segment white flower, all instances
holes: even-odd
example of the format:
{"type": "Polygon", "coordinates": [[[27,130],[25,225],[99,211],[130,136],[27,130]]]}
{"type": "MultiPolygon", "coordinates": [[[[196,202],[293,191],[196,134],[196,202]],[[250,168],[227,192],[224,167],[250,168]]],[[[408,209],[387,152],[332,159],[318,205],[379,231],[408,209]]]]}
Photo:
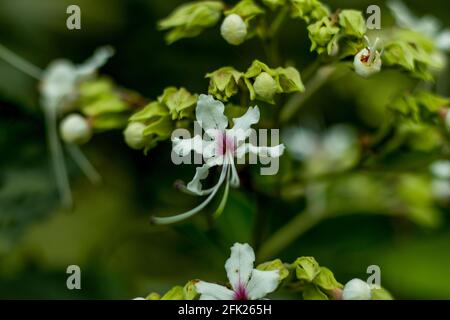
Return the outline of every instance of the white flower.
{"type": "Polygon", "coordinates": [[[200,300],[255,300],[263,298],[268,294],[276,290],[279,283],[279,275],[278,270],[268,271],[262,271],[253,268],[255,256],[253,249],[247,244],[235,243],[231,249],[231,255],[225,264],[226,273],[232,289],[217,284],[201,281],[195,284],[196,290],[200,295],[200,300]]]}
{"type": "Polygon", "coordinates": [[[221,34],[224,39],[230,44],[235,45],[239,45],[245,41],[247,34],[247,27],[244,21],[239,15],[235,14],[229,14],[224,20],[221,26],[221,34]]]}
{"type": "Polygon", "coordinates": [[[350,280],[344,287],[342,294],[342,299],[345,300],[371,300],[371,287],[365,282],[359,279],[355,278],[355,279],[350,280]]]}
{"type": "Polygon", "coordinates": [[[196,109],[196,118],[198,123],[205,132],[205,141],[199,134],[190,139],[182,139],[175,137],[173,140],[173,151],[180,156],[185,156],[189,154],[193,151],[202,155],[205,162],[202,167],[197,167],[195,176],[184,189],[192,194],[201,195],[208,195],[207,199],[197,207],[184,213],[171,217],[153,217],[152,221],[157,224],[165,224],[177,222],[183,220],[192,216],[204,208],[213,198],[223,183],[226,182],[226,195],[229,183],[232,187],[238,187],[240,182],[234,162],[234,158],[242,159],[246,153],[250,153],[268,158],[278,158],[284,153],[284,145],[282,144],[271,147],[263,146],[259,147],[244,141],[251,135],[251,126],[259,122],[260,114],[258,107],[249,107],[247,111],[242,117],[233,119],[234,127],[228,130],[228,120],[224,113],[224,104],[211,96],[203,94],[199,96],[196,109]],[[202,189],[202,185],[201,181],[207,177],[210,168],[216,166],[222,166],[221,174],[217,183],[214,187],[207,189],[202,189]]]}
{"type": "Polygon", "coordinates": [[[377,38],[372,46],[367,36],[365,38],[367,42],[368,46],[360,51],[355,55],[354,62],[354,68],[356,73],[361,76],[365,78],[369,77],[373,74],[380,72],[382,64],[381,53],[377,50],[377,46],[380,38],[377,38]]]}
{"type": "Polygon", "coordinates": [[[393,15],[397,23],[400,27],[410,29],[423,34],[428,37],[434,40],[435,44],[438,49],[450,52],[450,28],[441,31],[441,24],[437,18],[427,15],[420,18],[416,17],[402,1],[398,0],[389,0],[387,4],[393,15]]]}
{"type": "Polygon", "coordinates": [[[109,47],[103,47],[96,50],[93,56],[84,63],[79,65],[75,65],[70,61],[64,59],[62,60],[57,60],[51,63],[44,72],[40,89],[42,97],[42,104],[45,109],[56,109],[61,110],[69,106],[76,96],[77,84],[95,74],[98,68],[104,65],[113,54],[113,49],[109,47]]]}
{"type": "MultiPolygon", "coordinates": [[[[41,104],[46,117],[48,141],[56,180],[57,187],[64,205],[68,207],[72,205],[72,198],[63,152],[57,130],[58,115],[70,108],[77,95],[77,88],[81,81],[85,80],[94,75],[98,68],[105,64],[108,59],[113,55],[113,49],[109,47],[104,47],[96,50],[93,56],[84,63],[78,66],[67,60],[58,60],[50,64],[42,74],[40,90],[41,92],[41,104]]],[[[62,124],[61,131],[64,135],[66,142],[74,142],[78,139],[88,138],[89,132],[88,126],[82,124],[82,121],[71,118],[70,121],[62,124]],[[72,136],[73,133],[82,135],[78,137],[72,136]]],[[[69,153],[87,177],[94,183],[100,181],[100,176],[86,158],[78,147],[71,144],[68,148],[69,153]]]]}
{"type": "Polygon", "coordinates": [[[87,119],[82,116],[78,114],[70,114],[61,121],[60,128],[60,133],[63,140],[67,143],[79,144],[83,144],[87,142],[91,138],[93,133],[92,128],[87,119]]]}

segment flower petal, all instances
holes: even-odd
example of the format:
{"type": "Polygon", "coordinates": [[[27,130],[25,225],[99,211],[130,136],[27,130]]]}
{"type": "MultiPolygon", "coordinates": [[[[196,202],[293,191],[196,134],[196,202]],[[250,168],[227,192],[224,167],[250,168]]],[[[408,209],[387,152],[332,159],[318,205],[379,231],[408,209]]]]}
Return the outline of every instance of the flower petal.
{"type": "Polygon", "coordinates": [[[188,139],[181,139],[177,137],[172,138],[173,146],[172,150],[178,155],[182,157],[189,155],[190,152],[193,151],[199,154],[203,154],[203,144],[205,144],[209,142],[207,141],[203,141],[201,137],[202,136],[197,135],[192,138],[188,139]]]}
{"type": "Polygon", "coordinates": [[[207,178],[209,171],[210,166],[207,164],[203,164],[205,165],[196,168],[196,172],[194,178],[189,182],[187,186],[187,190],[195,194],[199,195],[203,195],[211,193],[214,189],[215,187],[211,188],[207,190],[202,190],[202,187],[201,180],[207,178]]]}
{"type": "Polygon", "coordinates": [[[249,107],[246,113],[242,116],[238,118],[233,118],[234,127],[231,131],[234,136],[238,142],[244,140],[248,137],[250,133],[250,129],[252,125],[258,123],[260,118],[260,112],[258,106],[253,107],[249,107]]]}
{"type": "Polygon", "coordinates": [[[249,279],[251,275],[253,268],[253,264],[255,260],[255,255],[253,249],[247,244],[235,243],[231,249],[231,253],[230,258],[226,261],[225,266],[227,273],[228,278],[234,290],[238,290],[242,285],[246,286],[249,279]]]}
{"type": "Polygon", "coordinates": [[[249,143],[246,143],[239,147],[236,151],[236,156],[239,158],[243,157],[243,155],[247,153],[251,153],[259,155],[260,157],[271,158],[276,158],[281,156],[284,152],[285,148],[284,144],[280,144],[272,147],[262,146],[258,147],[253,145],[249,143]]]}
{"type": "Polygon", "coordinates": [[[247,285],[247,292],[249,299],[253,300],[260,299],[264,297],[268,294],[276,290],[279,284],[279,277],[278,270],[267,271],[263,271],[254,269],[252,273],[251,277],[247,285]]]}
{"type": "Polygon", "coordinates": [[[233,300],[234,292],[226,287],[217,284],[201,281],[195,284],[196,290],[200,295],[200,300],[233,300]]]}
{"type": "Polygon", "coordinates": [[[212,129],[217,130],[224,131],[228,124],[228,120],[224,113],[224,107],[223,103],[219,101],[214,99],[211,95],[207,95],[201,94],[198,99],[196,110],[197,121],[204,130],[210,130],[212,129]]]}

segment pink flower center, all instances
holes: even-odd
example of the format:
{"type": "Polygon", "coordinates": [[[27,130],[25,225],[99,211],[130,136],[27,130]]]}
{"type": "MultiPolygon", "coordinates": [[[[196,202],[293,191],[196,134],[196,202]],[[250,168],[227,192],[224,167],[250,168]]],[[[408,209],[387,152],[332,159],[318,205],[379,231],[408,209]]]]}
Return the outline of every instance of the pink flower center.
{"type": "Polygon", "coordinates": [[[240,283],[238,287],[234,292],[233,300],[249,300],[247,291],[245,285],[241,284],[240,283]]]}
{"type": "Polygon", "coordinates": [[[230,152],[234,155],[235,149],[235,145],[233,137],[228,136],[224,133],[220,132],[217,137],[216,142],[217,140],[217,151],[218,155],[224,155],[230,152]]]}

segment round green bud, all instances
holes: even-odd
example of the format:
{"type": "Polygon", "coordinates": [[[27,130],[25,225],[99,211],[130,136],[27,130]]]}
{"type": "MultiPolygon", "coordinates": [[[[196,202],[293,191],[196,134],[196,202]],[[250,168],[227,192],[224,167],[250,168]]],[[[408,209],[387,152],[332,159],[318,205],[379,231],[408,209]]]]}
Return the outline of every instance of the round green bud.
{"type": "Polygon", "coordinates": [[[60,133],[62,140],[68,143],[79,144],[83,144],[87,142],[92,138],[93,132],[92,128],[87,119],[82,116],[78,114],[70,114],[63,119],[60,124],[60,133]]]}
{"type": "Polygon", "coordinates": [[[354,59],[354,68],[356,73],[361,76],[365,78],[369,77],[373,74],[380,72],[382,64],[381,56],[378,51],[371,52],[370,48],[365,48],[356,55],[354,59]]]}
{"type": "Polygon", "coordinates": [[[277,88],[276,81],[266,72],[261,72],[256,78],[253,85],[256,94],[263,99],[267,101],[272,101],[277,90],[277,88]]]}
{"type": "Polygon", "coordinates": [[[359,279],[356,278],[351,280],[344,286],[344,288],[342,292],[342,296],[343,300],[371,300],[371,289],[369,285],[365,282],[359,279]]]}
{"type": "Polygon", "coordinates": [[[146,126],[143,123],[139,122],[131,122],[127,127],[124,132],[124,135],[125,141],[130,148],[135,149],[139,149],[143,148],[145,144],[144,131],[146,126]]]}
{"type": "Polygon", "coordinates": [[[229,14],[223,21],[221,27],[221,35],[229,44],[234,45],[239,45],[245,41],[247,34],[247,26],[243,20],[239,15],[235,14],[229,14]]]}

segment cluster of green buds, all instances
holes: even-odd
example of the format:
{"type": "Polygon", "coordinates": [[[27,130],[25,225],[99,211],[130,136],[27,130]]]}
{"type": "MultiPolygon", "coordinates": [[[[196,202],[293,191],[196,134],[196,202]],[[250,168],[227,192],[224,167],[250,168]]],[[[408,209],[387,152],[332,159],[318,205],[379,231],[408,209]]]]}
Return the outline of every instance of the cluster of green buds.
{"type": "Polygon", "coordinates": [[[238,93],[239,89],[243,89],[248,91],[251,100],[258,100],[270,103],[275,103],[275,94],[284,93],[303,92],[305,88],[302,82],[300,74],[294,67],[281,68],[283,67],[271,68],[261,61],[255,60],[246,72],[241,72],[231,67],[224,67],[206,75],[210,80],[209,89],[209,93],[220,100],[226,101],[233,96],[238,93]]]}
{"type": "Polygon", "coordinates": [[[167,87],[164,91],[156,100],[149,103],[144,107],[135,113],[129,118],[129,122],[124,132],[125,141],[132,149],[142,149],[146,152],[156,145],[158,141],[164,140],[170,137],[173,130],[177,127],[183,126],[183,123],[187,120],[193,120],[193,112],[197,99],[197,95],[191,93],[184,88],[167,87]]]}

